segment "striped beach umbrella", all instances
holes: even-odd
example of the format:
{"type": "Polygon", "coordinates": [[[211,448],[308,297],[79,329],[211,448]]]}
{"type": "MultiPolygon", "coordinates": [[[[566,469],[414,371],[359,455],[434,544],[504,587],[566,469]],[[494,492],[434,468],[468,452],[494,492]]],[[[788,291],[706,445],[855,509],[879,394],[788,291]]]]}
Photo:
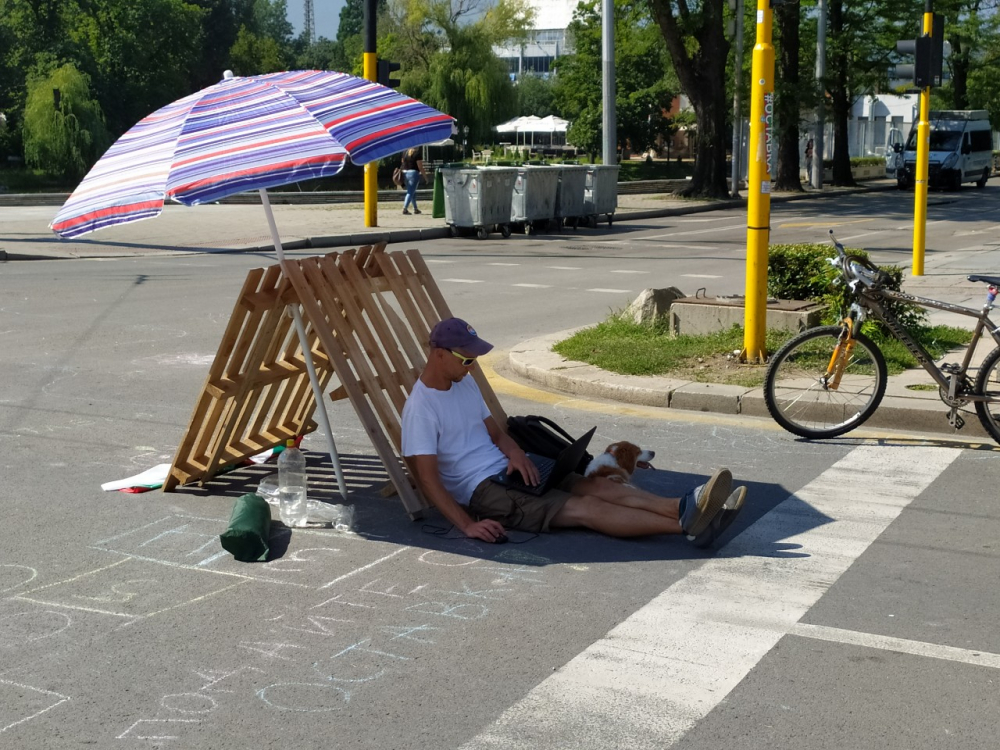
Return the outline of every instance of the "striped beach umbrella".
{"type": "Polygon", "coordinates": [[[338,174],[349,156],[354,164],[364,164],[415,146],[448,138],[454,118],[389,88],[347,74],[321,71],[296,71],[237,78],[227,71],[224,80],[155,111],[131,128],[99,160],[62,207],[49,227],[61,237],[73,238],[104,227],[152,217],[161,213],[165,198],[187,205],[216,201],[231,194],[338,174]]]}

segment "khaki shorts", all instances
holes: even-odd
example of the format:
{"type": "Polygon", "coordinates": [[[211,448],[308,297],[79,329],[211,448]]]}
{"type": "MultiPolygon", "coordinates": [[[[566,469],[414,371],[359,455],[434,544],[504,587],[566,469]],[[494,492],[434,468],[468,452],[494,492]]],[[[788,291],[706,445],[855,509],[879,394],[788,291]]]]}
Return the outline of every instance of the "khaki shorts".
{"type": "Polygon", "coordinates": [[[583,477],[572,472],[559,485],[540,496],[533,495],[497,484],[488,478],[478,485],[472,495],[468,508],[471,515],[478,520],[491,519],[500,522],[505,528],[537,533],[549,531],[551,521],[564,506],[571,496],[571,488],[583,477]]]}

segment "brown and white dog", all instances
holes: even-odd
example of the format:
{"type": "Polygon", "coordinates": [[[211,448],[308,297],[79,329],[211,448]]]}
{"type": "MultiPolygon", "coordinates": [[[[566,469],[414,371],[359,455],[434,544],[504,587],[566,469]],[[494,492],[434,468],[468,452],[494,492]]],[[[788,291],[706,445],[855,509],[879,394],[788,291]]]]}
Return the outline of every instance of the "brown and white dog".
{"type": "Polygon", "coordinates": [[[632,475],[636,468],[651,469],[649,462],[655,457],[655,451],[645,450],[630,442],[621,441],[609,445],[604,452],[595,457],[588,465],[585,472],[586,477],[606,477],[613,481],[625,484],[629,483],[632,475]]]}

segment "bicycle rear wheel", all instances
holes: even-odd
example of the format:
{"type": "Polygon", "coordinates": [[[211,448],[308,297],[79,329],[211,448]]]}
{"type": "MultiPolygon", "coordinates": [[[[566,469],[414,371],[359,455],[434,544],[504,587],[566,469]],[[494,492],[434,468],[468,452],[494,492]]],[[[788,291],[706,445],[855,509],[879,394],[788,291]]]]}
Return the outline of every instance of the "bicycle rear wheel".
{"type": "Polygon", "coordinates": [[[772,358],[765,379],[764,396],[767,409],[776,422],[791,433],[807,438],[829,438],[843,434],[859,426],[873,414],[883,398],[887,381],[887,370],[883,355],[874,343],[864,335],[856,335],[849,359],[844,365],[839,383],[828,382],[826,374],[841,333],[841,326],[826,326],[805,331],[787,342],[772,358]]]}
{"type": "MultiPolygon", "coordinates": [[[[987,355],[980,367],[975,386],[975,395],[992,397],[1000,400],[1000,346],[987,355]]],[[[995,441],[1000,442],[1000,403],[990,403],[978,401],[975,404],[976,411],[981,423],[985,429],[995,441]]]]}

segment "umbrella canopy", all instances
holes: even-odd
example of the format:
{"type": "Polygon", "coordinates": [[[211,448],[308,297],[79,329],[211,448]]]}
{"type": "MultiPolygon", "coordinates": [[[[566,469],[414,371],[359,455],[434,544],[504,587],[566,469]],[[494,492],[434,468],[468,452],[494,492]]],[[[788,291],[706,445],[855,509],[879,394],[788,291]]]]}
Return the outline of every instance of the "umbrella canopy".
{"type": "Polygon", "coordinates": [[[167,198],[188,205],[216,201],[230,194],[338,174],[348,155],[355,164],[364,164],[409,148],[447,138],[452,132],[453,118],[389,88],[347,74],[321,71],[296,71],[235,78],[229,71],[222,81],[155,111],[126,132],[94,166],[54,218],[50,228],[61,237],[72,238],[103,227],[157,216],[167,198]]]}

